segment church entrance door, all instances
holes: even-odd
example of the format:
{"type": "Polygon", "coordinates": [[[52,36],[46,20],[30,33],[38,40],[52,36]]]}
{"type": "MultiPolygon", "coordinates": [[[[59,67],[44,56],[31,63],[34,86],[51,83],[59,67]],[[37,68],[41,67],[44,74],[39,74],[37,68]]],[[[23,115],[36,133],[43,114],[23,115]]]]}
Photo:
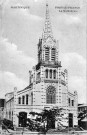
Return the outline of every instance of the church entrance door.
{"type": "Polygon", "coordinates": [[[69,127],[73,127],[73,114],[71,113],[69,113],[69,127]]]}
{"type": "Polygon", "coordinates": [[[22,127],[26,127],[26,125],[27,113],[25,112],[19,112],[19,126],[22,127]]]}

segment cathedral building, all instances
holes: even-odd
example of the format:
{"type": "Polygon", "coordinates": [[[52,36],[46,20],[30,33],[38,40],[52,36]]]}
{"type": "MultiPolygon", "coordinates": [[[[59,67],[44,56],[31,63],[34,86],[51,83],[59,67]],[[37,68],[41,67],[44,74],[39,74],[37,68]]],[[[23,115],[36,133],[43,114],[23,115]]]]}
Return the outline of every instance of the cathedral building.
{"type": "Polygon", "coordinates": [[[50,20],[48,4],[46,4],[46,9],[45,24],[42,36],[39,40],[38,45],[38,63],[32,69],[32,71],[29,71],[29,85],[24,89],[19,91],[15,86],[14,91],[14,92],[6,94],[5,114],[5,117],[10,120],[12,120],[14,125],[18,126],[21,124],[22,126],[21,120],[17,117],[23,113],[24,113],[26,118],[30,117],[29,116],[29,112],[33,111],[34,112],[40,112],[44,109],[48,109],[54,107],[54,106],[61,107],[65,109],[64,113],[68,115],[69,117],[69,119],[66,125],[68,124],[70,126],[78,125],[77,114],[78,97],[76,91],[73,92],[75,93],[70,93],[68,89],[68,72],[65,68],[64,71],[62,68],[61,61],[59,61],[59,55],[58,40],[55,39],[52,32],[51,24],[50,20]]]}

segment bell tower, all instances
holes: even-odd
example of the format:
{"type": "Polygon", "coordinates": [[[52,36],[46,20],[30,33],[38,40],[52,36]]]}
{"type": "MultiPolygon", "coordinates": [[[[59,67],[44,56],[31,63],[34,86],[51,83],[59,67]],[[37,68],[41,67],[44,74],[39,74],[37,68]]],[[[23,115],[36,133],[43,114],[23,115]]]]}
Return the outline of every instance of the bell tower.
{"type": "Polygon", "coordinates": [[[42,37],[43,38],[39,39],[38,48],[38,63],[48,64],[53,65],[58,63],[58,41],[55,40],[53,36],[51,24],[50,19],[49,11],[48,4],[46,4],[46,12],[45,19],[45,23],[42,35],[42,37]]]}

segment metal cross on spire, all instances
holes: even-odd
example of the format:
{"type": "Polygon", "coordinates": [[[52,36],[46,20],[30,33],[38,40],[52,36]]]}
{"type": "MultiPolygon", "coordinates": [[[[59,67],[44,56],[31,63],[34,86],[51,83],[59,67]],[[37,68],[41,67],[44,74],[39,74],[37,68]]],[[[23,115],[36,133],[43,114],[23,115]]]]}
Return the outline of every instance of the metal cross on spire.
{"type": "Polygon", "coordinates": [[[42,34],[43,38],[44,39],[46,40],[49,36],[52,38],[53,38],[53,35],[51,25],[49,13],[48,3],[46,3],[46,12],[45,21],[45,25],[43,31],[43,36],[42,34]]]}

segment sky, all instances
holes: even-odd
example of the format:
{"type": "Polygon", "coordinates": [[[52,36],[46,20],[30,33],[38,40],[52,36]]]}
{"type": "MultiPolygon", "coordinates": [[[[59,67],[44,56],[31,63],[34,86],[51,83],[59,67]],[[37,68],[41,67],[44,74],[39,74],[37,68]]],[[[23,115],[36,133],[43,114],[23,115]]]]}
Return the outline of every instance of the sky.
{"type": "MultiPolygon", "coordinates": [[[[0,98],[4,98],[4,95],[8,92],[12,92],[16,86],[18,90],[24,89],[25,87],[29,85],[29,70],[31,70],[33,65],[34,66],[37,62],[37,46],[39,39],[42,35],[45,19],[46,1],[44,0],[0,0],[0,98]],[[23,7],[21,8],[11,8],[13,7],[23,7]]],[[[84,0],[48,0],[50,15],[51,24],[54,37],[59,43],[59,60],[60,60],[62,64],[62,68],[68,70],[68,87],[69,91],[74,92],[72,91],[77,90],[78,94],[78,102],[81,103],[86,103],[86,8],[86,4],[84,0]],[[62,7],[60,6],[64,6],[81,7],[75,13],[67,12],[59,12],[58,8],[54,8],[57,7],[62,7]]]]}

